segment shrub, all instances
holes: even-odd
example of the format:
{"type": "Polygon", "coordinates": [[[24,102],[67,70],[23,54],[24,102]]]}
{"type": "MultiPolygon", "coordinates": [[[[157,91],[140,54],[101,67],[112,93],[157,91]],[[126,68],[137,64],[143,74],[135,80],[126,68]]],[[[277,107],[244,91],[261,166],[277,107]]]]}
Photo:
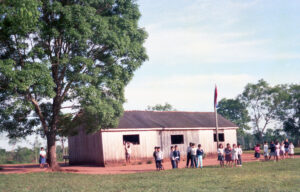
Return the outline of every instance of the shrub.
{"type": "Polygon", "coordinates": [[[147,164],[152,164],[152,162],[153,161],[149,160],[148,159],[147,164]]]}

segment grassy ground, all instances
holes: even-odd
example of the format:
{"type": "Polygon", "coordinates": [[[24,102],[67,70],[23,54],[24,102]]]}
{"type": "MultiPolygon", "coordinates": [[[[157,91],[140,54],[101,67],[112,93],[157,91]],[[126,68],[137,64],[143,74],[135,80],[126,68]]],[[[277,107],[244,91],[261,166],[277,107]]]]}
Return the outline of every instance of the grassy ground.
{"type": "Polygon", "coordinates": [[[299,191],[300,187],[300,159],[288,159],[277,163],[272,161],[268,162],[254,162],[245,164],[240,168],[230,168],[206,167],[202,170],[198,169],[186,169],[172,170],[157,172],[151,172],[135,174],[121,175],[87,175],[67,173],[40,173],[0,175],[0,191],[3,192],[30,192],[41,191],[45,192],[49,191],[58,192],[80,191],[84,192],[89,191],[128,191],[132,192],[139,191],[173,191],[229,191],[270,191],[274,192],[279,191],[299,191]]]}

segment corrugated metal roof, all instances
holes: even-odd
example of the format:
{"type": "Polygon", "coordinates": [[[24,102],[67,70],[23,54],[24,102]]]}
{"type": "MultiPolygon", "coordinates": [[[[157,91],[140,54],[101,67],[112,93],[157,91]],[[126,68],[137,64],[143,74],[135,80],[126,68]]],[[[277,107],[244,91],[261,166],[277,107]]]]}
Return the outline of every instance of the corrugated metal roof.
{"type": "MultiPolygon", "coordinates": [[[[161,128],[159,127],[166,128],[190,128],[199,127],[197,128],[204,127],[215,127],[215,112],[194,112],[172,111],[162,111],[164,112],[156,111],[125,111],[119,122],[118,128],[161,128]]],[[[221,127],[237,127],[237,125],[226,119],[220,115],[218,115],[218,125],[221,129],[221,127]]]]}

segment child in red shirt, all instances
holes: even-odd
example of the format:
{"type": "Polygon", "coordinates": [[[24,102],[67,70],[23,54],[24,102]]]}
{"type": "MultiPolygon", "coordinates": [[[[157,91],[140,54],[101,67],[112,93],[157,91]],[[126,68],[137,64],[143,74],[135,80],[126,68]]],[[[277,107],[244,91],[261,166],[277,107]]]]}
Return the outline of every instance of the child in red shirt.
{"type": "Polygon", "coordinates": [[[255,150],[255,154],[254,155],[257,160],[260,158],[260,144],[257,144],[254,149],[255,150]]]}

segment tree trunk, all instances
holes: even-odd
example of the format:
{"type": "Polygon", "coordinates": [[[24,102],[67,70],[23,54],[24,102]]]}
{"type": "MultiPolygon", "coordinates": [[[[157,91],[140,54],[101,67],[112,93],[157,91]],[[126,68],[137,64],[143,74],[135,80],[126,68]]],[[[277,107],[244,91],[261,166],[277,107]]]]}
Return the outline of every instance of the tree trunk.
{"type": "Polygon", "coordinates": [[[64,137],[62,135],[61,139],[62,151],[62,156],[66,155],[65,154],[64,141],[64,137]]]}
{"type": "Polygon", "coordinates": [[[262,144],[263,144],[264,140],[263,142],[263,132],[261,130],[259,133],[259,143],[262,144]]]}
{"type": "Polygon", "coordinates": [[[51,132],[47,135],[47,147],[48,151],[47,156],[47,160],[49,165],[52,170],[52,171],[56,171],[60,170],[60,168],[58,164],[57,165],[56,156],[56,142],[55,133],[51,132]]]}

